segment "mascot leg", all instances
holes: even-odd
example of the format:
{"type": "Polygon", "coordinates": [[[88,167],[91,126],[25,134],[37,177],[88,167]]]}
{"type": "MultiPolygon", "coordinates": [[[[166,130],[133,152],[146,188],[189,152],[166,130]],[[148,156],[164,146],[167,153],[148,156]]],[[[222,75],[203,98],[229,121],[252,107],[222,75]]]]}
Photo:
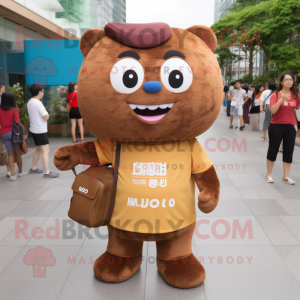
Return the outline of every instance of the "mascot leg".
{"type": "Polygon", "coordinates": [[[100,256],[94,263],[94,273],[97,279],[101,281],[108,282],[113,282],[115,283],[124,281],[132,277],[139,269],[142,262],[142,256],[143,240],[131,240],[128,238],[131,233],[121,230],[115,228],[109,225],[108,224],[109,239],[107,249],[107,251],[100,256]]]}
{"type": "Polygon", "coordinates": [[[169,234],[167,235],[165,240],[159,241],[156,242],[157,250],[157,264],[158,270],[166,282],[172,286],[179,288],[191,288],[199,285],[204,281],[206,274],[203,266],[192,253],[192,238],[195,226],[195,222],[193,224],[187,227],[169,234]]]}

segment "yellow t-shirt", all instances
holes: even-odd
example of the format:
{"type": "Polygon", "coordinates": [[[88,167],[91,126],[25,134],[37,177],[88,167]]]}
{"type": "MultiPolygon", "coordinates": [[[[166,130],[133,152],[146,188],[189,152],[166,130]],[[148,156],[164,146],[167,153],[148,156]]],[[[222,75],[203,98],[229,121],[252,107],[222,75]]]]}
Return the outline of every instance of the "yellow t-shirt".
{"type": "MultiPolygon", "coordinates": [[[[165,233],[175,231],[186,227],[196,221],[195,200],[195,183],[191,175],[204,172],[212,166],[212,162],[196,139],[193,139],[188,141],[176,142],[159,145],[128,145],[122,144],[121,149],[117,188],[115,205],[110,225],[116,228],[128,231],[143,233],[165,233]]],[[[98,157],[101,164],[112,163],[114,167],[115,158],[116,143],[109,140],[100,138],[94,141],[98,157]]]]}

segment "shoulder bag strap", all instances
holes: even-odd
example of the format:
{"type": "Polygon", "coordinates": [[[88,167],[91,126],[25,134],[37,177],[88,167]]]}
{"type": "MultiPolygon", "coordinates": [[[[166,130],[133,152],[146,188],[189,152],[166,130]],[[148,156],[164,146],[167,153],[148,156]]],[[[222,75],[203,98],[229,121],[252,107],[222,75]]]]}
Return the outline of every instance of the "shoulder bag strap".
{"type": "Polygon", "coordinates": [[[70,102],[70,106],[72,104],[72,100],[76,92],[74,90],[74,92],[72,96],[70,102]]]}
{"type": "Polygon", "coordinates": [[[116,154],[115,158],[114,171],[113,190],[114,189],[115,189],[117,185],[118,176],[118,172],[120,161],[120,154],[121,144],[119,143],[117,143],[116,154]]]}
{"type": "Polygon", "coordinates": [[[264,100],[264,105],[265,103],[272,94],[272,91],[269,96],[268,96],[266,100],[264,100]]]}
{"type": "Polygon", "coordinates": [[[115,188],[116,189],[118,177],[118,172],[120,161],[120,154],[121,144],[119,143],[117,143],[116,154],[115,158],[114,173],[113,187],[114,191],[112,192],[111,199],[109,207],[107,214],[107,219],[109,219],[111,218],[114,205],[114,201],[116,192],[115,188]]]}

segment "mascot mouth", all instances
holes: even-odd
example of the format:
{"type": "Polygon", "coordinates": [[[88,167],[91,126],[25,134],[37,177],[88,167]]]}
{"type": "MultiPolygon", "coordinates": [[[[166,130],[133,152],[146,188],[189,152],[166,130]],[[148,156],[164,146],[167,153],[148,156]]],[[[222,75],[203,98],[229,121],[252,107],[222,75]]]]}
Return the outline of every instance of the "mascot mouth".
{"type": "Polygon", "coordinates": [[[132,110],[143,120],[149,122],[155,122],[161,120],[170,110],[173,107],[174,103],[167,103],[169,104],[153,105],[145,105],[129,104],[132,110]]]}

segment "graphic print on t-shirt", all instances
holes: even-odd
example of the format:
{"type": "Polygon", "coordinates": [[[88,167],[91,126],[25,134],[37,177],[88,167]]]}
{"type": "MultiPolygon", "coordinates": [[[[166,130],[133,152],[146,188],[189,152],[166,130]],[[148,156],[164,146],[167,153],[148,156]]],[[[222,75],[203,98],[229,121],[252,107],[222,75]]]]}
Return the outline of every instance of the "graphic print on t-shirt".
{"type": "Polygon", "coordinates": [[[166,187],[167,185],[167,163],[155,163],[134,162],[136,163],[133,163],[132,182],[133,187],[134,186],[138,185],[139,186],[148,186],[152,188],[155,188],[159,186],[162,187],[166,187]]]}
{"type": "MultiPolygon", "coordinates": [[[[110,225],[121,230],[144,233],[165,233],[175,231],[190,225],[196,220],[195,199],[195,183],[192,174],[198,174],[206,171],[213,165],[209,157],[196,139],[192,139],[187,141],[170,142],[167,144],[147,145],[142,151],[134,145],[122,145],[120,152],[120,160],[118,168],[118,177],[116,197],[110,225]]],[[[111,163],[114,167],[116,143],[102,138],[100,138],[94,141],[99,161],[101,165],[111,163]]]]}

